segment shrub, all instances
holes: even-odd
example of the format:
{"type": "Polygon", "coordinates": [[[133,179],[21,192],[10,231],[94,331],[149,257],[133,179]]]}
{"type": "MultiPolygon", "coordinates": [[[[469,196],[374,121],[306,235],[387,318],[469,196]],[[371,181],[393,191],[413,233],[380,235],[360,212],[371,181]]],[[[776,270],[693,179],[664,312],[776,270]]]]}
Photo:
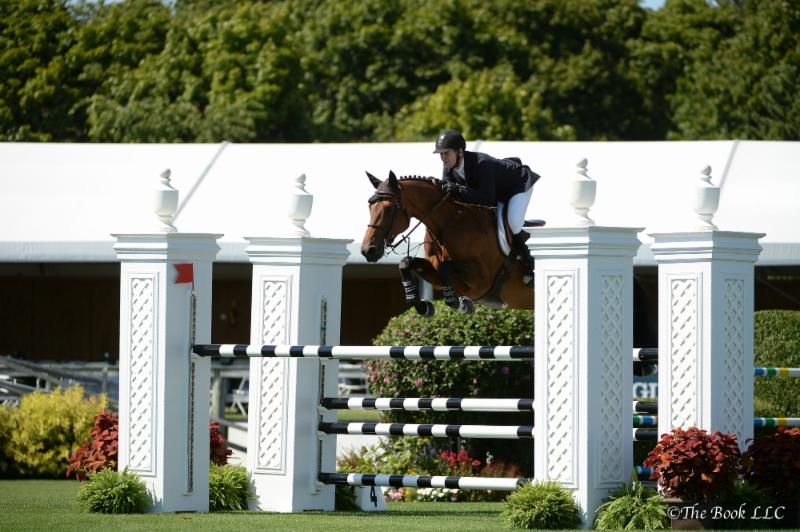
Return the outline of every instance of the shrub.
{"type": "Polygon", "coordinates": [[[66,471],[70,454],[85,441],[92,428],[95,415],[106,407],[105,395],[84,400],[82,387],[77,384],[64,390],[57,388],[50,393],[34,392],[21,398],[19,407],[11,410],[11,432],[7,446],[14,471],[10,472],[16,476],[39,477],[63,477],[66,471]]]}
{"type": "Polygon", "coordinates": [[[337,485],[335,487],[335,510],[345,512],[355,512],[361,510],[356,501],[355,489],[353,486],[337,485]]]}
{"type": "Polygon", "coordinates": [[[108,468],[116,469],[118,457],[118,417],[115,413],[105,410],[95,416],[95,425],[91,433],[91,440],[80,447],[70,456],[66,476],[74,474],[79,481],[83,481],[89,474],[96,473],[101,469],[108,468]]]}
{"type": "MultiPolygon", "coordinates": [[[[441,361],[375,360],[366,362],[370,391],[374,396],[393,397],[423,397],[428,396],[533,398],[533,361],[495,362],[451,360],[441,361]]],[[[427,319],[419,316],[411,309],[392,319],[382,333],[373,340],[374,345],[533,345],[533,312],[520,310],[499,310],[477,305],[474,315],[464,315],[447,307],[443,302],[436,300],[436,312],[433,318],[427,319]]],[[[474,456],[483,456],[489,451],[500,459],[517,460],[524,456],[523,467],[529,467],[533,451],[533,442],[527,441],[473,439],[466,442],[467,450],[474,456]]],[[[486,424],[486,414],[475,412],[418,412],[389,411],[381,413],[385,421],[408,423],[445,423],[486,424]]],[[[532,425],[531,413],[498,413],[491,416],[492,424],[503,425],[532,425]]]]}
{"type": "Polygon", "coordinates": [[[707,431],[692,427],[686,430],[675,428],[671,434],[665,434],[645,460],[644,465],[654,468],[651,479],[657,479],[660,487],[670,496],[692,501],[712,502],[716,497],[733,490],[741,457],[735,436],[718,432],[710,434],[707,431]]]}
{"type": "Polygon", "coordinates": [[[221,466],[227,464],[227,458],[232,455],[232,450],[228,449],[227,442],[221,432],[219,422],[211,422],[209,426],[210,432],[210,459],[212,463],[221,466]]]}
{"type": "Polygon", "coordinates": [[[88,512],[116,514],[131,513],[143,513],[150,503],[150,499],[144,482],[136,475],[125,470],[120,472],[107,468],[89,476],[88,481],[82,484],[77,495],[77,501],[81,508],[88,512]]]}
{"type": "Polygon", "coordinates": [[[718,504],[720,508],[733,512],[742,507],[746,509],[742,518],[738,515],[731,519],[715,519],[711,524],[714,528],[727,529],[754,529],[775,528],[776,522],[763,519],[764,511],[760,517],[756,508],[763,510],[775,505],[775,501],[763,490],[755,487],[745,482],[737,482],[733,491],[720,497],[718,504]]]}
{"type": "Polygon", "coordinates": [[[358,451],[351,451],[340,458],[338,462],[338,469],[342,472],[396,474],[400,473],[424,475],[430,474],[438,468],[438,451],[430,438],[421,437],[417,438],[381,438],[379,444],[367,447],[363,447],[358,451]]]}
{"type": "Polygon", "coordinates": [[[248,499],[253,496],[250,486],[250,477],[245,467],[238,465],[220,465],[211,463],[209,474],[209,511],[240,510],[248,509],[248,499]]]}
{"type": "Polygon", "coordinates": [[[11,435],[15,429],[14,425],[14,421],[11,408],[0,405],[0,479],[10,475],[10,472],[14,470],[13,461],[11,455],[10,441],[11,435]]]}
{"type": "MultiPolygon", "coordinates": [[[[800,312],[781,310],[758,311],[754,315],[755,365],[758,367],[800,367],[800,312]]],[[[796,390],[797,382],[793,379],[769,377],[755,378],[756,416],[773,417],[800,417],[800,395],[796,390]]]]}
{"type": "Polygon", "coordinates": [[[556,482],[528,483],[508,496],[500,516],[511,528],[542,529],[559,529],[574,528],[582,522],[580,516],[581,510],[568,491],[556,482]]]}
{"type": "Polygon", "coordinates": [[[793,428],[779,427],[774,435],[759,437],[752,442],[743,457],[742,466],[744,479],[750,484],[763,490],[777,501],[783,503],[800,500],[800,428],[793,428]]]}
{"type": "Polygon", "coordinates": [[[610,530],[617,529],[636,529],[653,530],[669,528],[670,522],[667,512],[667,505],[662,497],[655,490],[643,487],[641,483],[637,483],[636,487],[632,490],[625,488],[613,496],[598,508],[595,526],[598,529],[610,530]]]}

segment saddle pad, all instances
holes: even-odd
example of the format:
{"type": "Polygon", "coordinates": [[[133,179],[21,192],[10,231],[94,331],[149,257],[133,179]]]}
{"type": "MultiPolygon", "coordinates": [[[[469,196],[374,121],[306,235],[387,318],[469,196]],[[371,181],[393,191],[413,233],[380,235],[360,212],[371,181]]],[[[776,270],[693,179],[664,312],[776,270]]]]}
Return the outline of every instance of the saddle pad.
{"type": "Polygon", "coordinates": [[[497,218],[496,222],[498,243],[502,252],[507,257],[510,253],[511,249],[508,236],[510,232],[510,230],[507,225],[507,221],[505,215],[505,205],[502,203],[498,203],[497,210],[497,218]]]}

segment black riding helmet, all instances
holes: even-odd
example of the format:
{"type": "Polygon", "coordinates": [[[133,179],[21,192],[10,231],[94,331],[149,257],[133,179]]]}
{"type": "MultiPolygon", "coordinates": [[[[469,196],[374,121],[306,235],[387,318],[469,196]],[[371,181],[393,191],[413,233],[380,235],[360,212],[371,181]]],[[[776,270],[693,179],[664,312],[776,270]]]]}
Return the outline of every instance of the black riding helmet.
{"type": "Polygon", "coordinates": [[[464,138],[461,133],[455,130],[446,130],[437,139],[434,152],[432,153],[441,153],[450,150],[466,149],[466,143],[464,138]]]}

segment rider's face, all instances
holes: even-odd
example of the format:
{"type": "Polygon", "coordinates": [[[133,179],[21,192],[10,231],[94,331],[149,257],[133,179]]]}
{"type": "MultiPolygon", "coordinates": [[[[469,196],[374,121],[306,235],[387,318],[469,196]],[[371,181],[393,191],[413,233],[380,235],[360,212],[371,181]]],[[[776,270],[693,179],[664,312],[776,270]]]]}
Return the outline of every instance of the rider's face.
{"type": "Polygon", "coordinates": [[[457,166],[458,162],[458,151],[451,149],[440,153],[440,157],[443,163],[444,167],[448,169],[452,169],[457,166]]]}

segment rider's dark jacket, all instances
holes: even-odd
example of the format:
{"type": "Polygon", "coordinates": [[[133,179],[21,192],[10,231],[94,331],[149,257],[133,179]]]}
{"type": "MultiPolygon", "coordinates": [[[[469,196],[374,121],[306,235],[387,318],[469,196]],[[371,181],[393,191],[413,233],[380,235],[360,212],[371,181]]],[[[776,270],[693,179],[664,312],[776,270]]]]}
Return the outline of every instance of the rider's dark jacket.
{"type": "Polygon", "coordinates": [[[454,170],[444,168],[443,175],[444,180],[464,186],[456,198],[464,202],[494,207],[499,201],[507,204],[509,199],[517,193],[528,191],[540,177],[527,166],[522,164],[517,158],[497,159],[485,153],[464,151],[464,169],[465,179],[461,178],[454,170]]]}

